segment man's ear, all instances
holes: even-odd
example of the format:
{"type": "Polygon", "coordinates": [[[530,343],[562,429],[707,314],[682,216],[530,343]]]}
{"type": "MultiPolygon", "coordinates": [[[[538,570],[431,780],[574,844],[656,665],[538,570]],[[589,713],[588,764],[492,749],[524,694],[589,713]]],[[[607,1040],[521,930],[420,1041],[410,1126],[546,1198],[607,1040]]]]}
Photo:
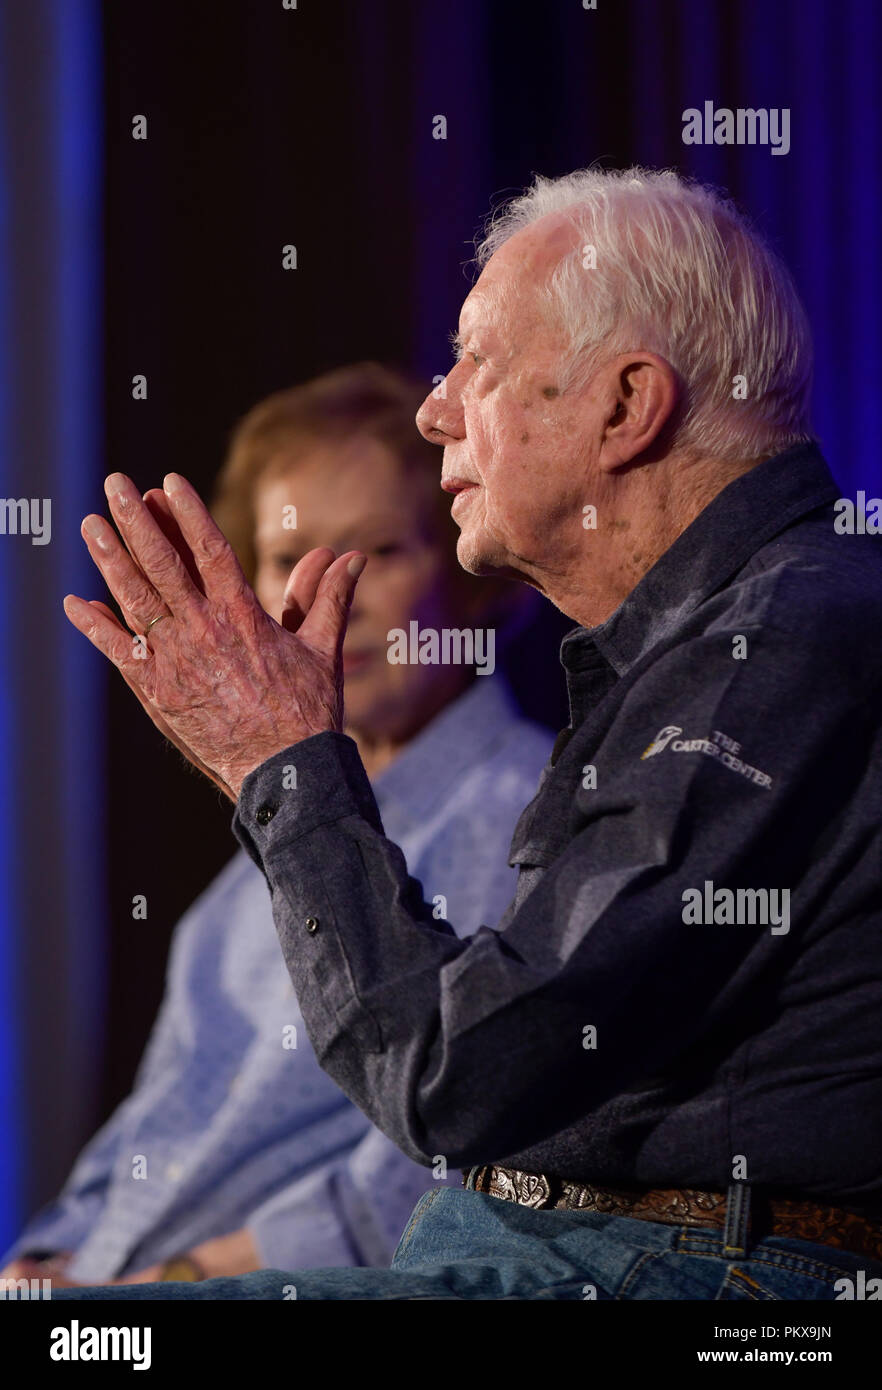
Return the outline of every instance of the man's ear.
{"type": "Polygon", "coordinates": [[[640,351],[620,355],[609,363],[609,405],[604,425],[598,462],[603,471],[613,472],[632,463],[652,446],[672,416],[680,399],[681,389],[677,375],[670,363],[656,353],[640,351]]]}

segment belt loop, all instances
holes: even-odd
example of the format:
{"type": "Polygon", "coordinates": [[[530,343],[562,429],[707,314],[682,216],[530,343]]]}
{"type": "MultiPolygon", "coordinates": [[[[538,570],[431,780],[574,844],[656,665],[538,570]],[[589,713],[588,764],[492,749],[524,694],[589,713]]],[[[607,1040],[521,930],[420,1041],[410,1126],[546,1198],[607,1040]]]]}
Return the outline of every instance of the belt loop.
{"type": "Polygon", "coordinates": [[[723,1254],[727,1256],[742,1256],[746,1254],[750,1237],[751,1201],[751,1189],[748,1183],[737,1182],[729,1184],[727,1191],[727,1201],[723,1240],[723,1254]]]}

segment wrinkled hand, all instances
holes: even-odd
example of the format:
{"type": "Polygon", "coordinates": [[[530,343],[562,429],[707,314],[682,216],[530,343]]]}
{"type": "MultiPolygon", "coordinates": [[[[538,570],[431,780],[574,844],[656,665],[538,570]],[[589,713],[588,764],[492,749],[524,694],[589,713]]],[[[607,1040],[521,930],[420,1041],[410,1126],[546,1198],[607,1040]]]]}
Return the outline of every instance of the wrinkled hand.
{"type": "MultiPolygon", "coordinates": [[[[150,489],[144,495],[143,499],[160,528],[177,550],[194,582],[202,590],[202,584],[194,559],[175,521],[165,494],[159,489],[150,489]]],[[[229,787],[186,747],[146,698],[125,671],[121,671],[123,677],[160,733],[180,751],[188,761],[214,783],[234,804],[238,798],[229,787]]],[[[106,605],[97,600],[90,600],[91,605],[106,615],[113,622],[117,622],[113,611],[106,605]]]]}
{"type": "Polygon", "coordinates": [[[120,535],[100,516],[85,517],[82,530],[86,544],[131,630],[127,630],[104,604],[69,595],[63,600],[67,617],[120,671],[154,722],[191,761],[237,799],[244,777],[274,753],[322,731],[342,729],[342,646],[352,594],[366,557],[353,550],[336,559],[331,549],[312,550],[301,559],[288,581],[282,626],[266,613],[251,590],[230,547],[191,485],[176,473],[164,479],[164,503],[145,501],[127,476],[117,473],[106,479],[105,492],[120,535]]]}

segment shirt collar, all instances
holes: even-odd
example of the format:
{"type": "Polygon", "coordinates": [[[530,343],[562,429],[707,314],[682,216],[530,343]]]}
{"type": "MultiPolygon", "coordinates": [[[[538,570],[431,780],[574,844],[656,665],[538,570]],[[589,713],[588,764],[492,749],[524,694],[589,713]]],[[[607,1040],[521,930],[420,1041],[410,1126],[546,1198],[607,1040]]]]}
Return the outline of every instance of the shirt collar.
{"type": "Polygon", "coordinates": [[[595,628],[577,627],[563,638],[559,657],[567,672],[574,675],[597,668],[598,652],[620,677],[651,647],[679,626],[687,614],[738,571],[763,544],[802,516],[838,498],[841,492],[816,444],[799,445],[763,461],[727,485],[700,513],[644,576],[610,617],[595,628]]]}
{"type": "Polygon", "coordinates": [[[467,772],[482,760],[490,749],[520,716],[504,677],[498,672],[488,676],[475,676],[466,690],[430,721],[371,783],[385,824],[390,813],[404,816],[407,822],[426,816],[435,810],[452,785],[460,783],[467,772]]]}

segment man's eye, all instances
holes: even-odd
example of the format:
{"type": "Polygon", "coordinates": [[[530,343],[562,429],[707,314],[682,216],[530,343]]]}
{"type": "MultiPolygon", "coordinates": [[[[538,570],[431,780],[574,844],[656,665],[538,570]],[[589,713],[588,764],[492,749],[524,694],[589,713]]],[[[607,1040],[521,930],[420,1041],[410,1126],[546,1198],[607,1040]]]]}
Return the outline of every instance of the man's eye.
{"type": "Polygon", "coordinates": [[[398,542],[389,542],[376,544],[369,548],[373,554],[380,557],[392,555],[400,553],[403,548],[398,542]]]}
{"type": "Polygon", "coordinates": [[[476,366],[480,366],[484,362],[486,361],[486,357],[472,351],[471,355],[476,366]]]}
{"type": "Polygon", "coordinates": [[[291,555],[280,554],[273,557],[272,562],[277,569],[283,570],[287,573],[298,563],[298,557],[291,555]]]}

